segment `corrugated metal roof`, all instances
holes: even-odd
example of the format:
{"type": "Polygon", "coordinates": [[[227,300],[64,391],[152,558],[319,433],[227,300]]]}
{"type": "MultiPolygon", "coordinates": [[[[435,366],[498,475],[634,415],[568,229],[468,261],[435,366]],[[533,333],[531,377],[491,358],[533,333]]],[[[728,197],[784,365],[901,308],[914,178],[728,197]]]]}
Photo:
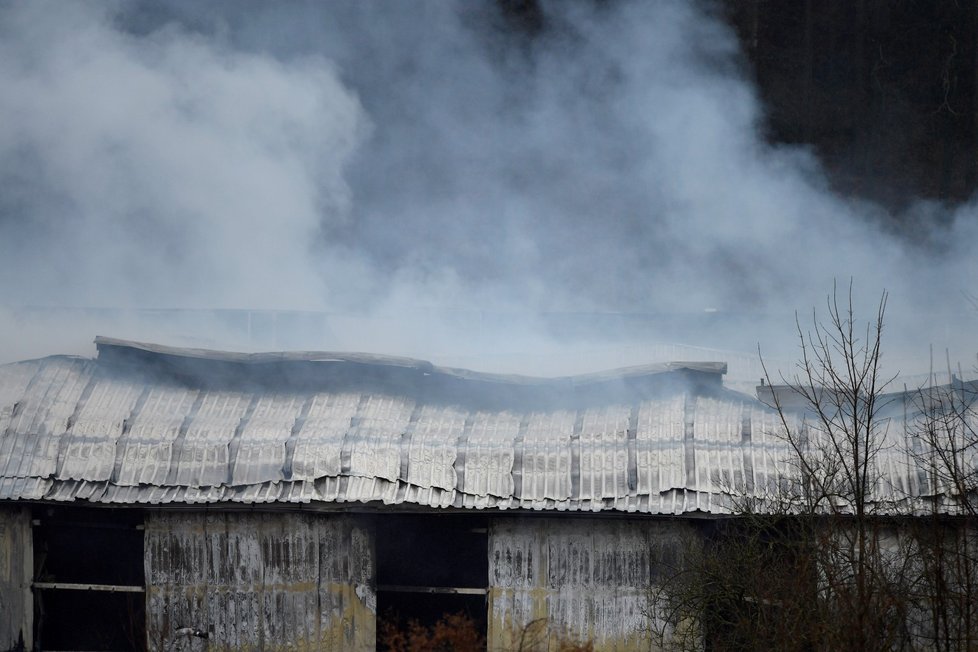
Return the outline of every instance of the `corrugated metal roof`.
{"type": "MultiPolygon", "coordinates": [[[[729,512],[732,492],[771,492],[794,473],[790,448],[776,435],[782,427],[777,414],[751,397],[725,390],[719,382],[725,366],[719,363],[653,365],[575,378],[551,379],[512,378],[441,369],[420,361],[347,354],[230,354],[168,348],[100,339],[98,360],[54,357],[0,367],[0,499],[104,502],[121,504],[310,503],[374,503],[474,509],[521,509],[567,511],[619,511],[658,514],[729,512]]],[[[937,492],[911,463],[904,447],[894,444],[880,457],[881,495],[894,502],[937,492]]],[[[904,436],[903,427],[892,427],[891,436],[904,436]]]]}

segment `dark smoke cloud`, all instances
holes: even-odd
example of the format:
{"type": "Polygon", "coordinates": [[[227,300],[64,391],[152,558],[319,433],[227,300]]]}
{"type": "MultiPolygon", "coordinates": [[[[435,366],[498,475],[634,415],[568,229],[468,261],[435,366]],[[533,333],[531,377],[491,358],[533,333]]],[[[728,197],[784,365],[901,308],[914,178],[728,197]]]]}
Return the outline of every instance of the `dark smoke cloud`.
{"type": "MultiPolygon", "coordinates": [[[[4,280],[0,304],[142,308],[273,308],[361,315],[360,325],[303,342],[309,348],[356,348],[426,356],[563,349],[538,315],[702,313],[705,309],[759,318],[736,321],[737,333],[689,332],[687,343],[742,348],[757,340],[778,347],[789,336],[792,312],[821,304],[834,279],[855,279],[859,304],[869,305],[884,287],[891,291],[891,322],[898,350],[924,356],[929,343],[970,351],[965,334],[974,318],[962,298],[975,279],[973,204],[950,216],[939,206],[913,208],[942,214],[947,225],[914,241],[880,230],[882,209],[832,194],[816,158],[804,148],[769,146],[761,136],[764,116],[731,30],[699,3],[665,2],[545,4],[538,33],[512,25],[493,3],[268,3],[4,4],[0,10],[0,267],[4,280]],[[495,315],[475,336],[470,321],[445,319],[450,314],[495,315]]],[[[605,350],[616,342],[599,331],[588,336],[590,347],[605,350]]],[[[645,341],[661,341],[663,334],[644,332],[645,341]]]]}

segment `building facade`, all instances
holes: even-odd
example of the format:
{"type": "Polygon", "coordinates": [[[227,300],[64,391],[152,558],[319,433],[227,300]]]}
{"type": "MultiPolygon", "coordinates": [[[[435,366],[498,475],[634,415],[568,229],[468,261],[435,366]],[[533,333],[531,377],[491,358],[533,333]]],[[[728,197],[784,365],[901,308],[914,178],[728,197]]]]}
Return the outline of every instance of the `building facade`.
{"type": "MultiPolygon", "coordinates": [[[[675,568],[686,542],[704,521],[729,514],[731,487],[755,492],[778,483],[791,452],[777,433],[778,415],[757,399],[724,389],[720,363],[677,363],[630,368],[596,375],[549,379],[479,374],[406,359],[334,354],[236,354],[162,347],[99,338],[97,360],[57,357],[0,366],[0,649],[375,650],[379,623],[397,613],[426,621],[445,613],[466,612],[485,634],[488,650],[553,649],[562,641],[591,641],[598,650],[647,650],[653,643],[656,616],[650,597],[663,573],[675,568]]],[[[892,465],[893,487],[914,482],[905,465],[892,465]]]]}

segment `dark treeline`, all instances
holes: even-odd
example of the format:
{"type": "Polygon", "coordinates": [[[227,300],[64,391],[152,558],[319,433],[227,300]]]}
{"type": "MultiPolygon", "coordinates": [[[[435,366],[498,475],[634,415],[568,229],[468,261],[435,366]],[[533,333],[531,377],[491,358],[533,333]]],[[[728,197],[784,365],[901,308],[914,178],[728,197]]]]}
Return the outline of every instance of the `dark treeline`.
{"type": "MultiPolygon", "coordinates": [[[[878,202],[899,215],[915,199],[930,199],[953,205],[971,198],[978,178],[978,2],[954,0],[715,0],[714,9],[737,31],[749,76],[755,81],[765,110],[764,134],[771,143],[811,145],[828,172],[836,192],[878,202]]],[[[497,0],[509,26],[535,36],[547,28],[536,0],[497,0]]]]}
{"type": "Polygon", "coordinates": [[[784,3],[774,0],[725,0],[723,8],[737,31],[766,108],[768,137],[775,142],[813,144],[839,192],[876,200],[894,209],[917,197],[955,202],[969,199],[978,178],[978,95],[975,88],[978,81],[978,3],[952,0],[808,0],[784,3]]]}

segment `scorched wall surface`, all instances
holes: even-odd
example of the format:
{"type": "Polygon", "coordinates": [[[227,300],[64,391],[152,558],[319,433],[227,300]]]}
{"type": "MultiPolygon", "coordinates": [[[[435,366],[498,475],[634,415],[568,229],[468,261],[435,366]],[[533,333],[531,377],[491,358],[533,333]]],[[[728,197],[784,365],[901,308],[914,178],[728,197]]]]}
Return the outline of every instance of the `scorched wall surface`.
{"type": "Polygon", "coordinates": [[[554,650],[561,641],[593,642],[595,650],[622,652],[653,649],[653,615],[651,603],[656,578],[679,560],[684,538],[693,534],[692,527],[679,521],[616,519],[496,518],[490,529],[489,554],[489,650],[554,650]]]}
{"type": "Polygon", "coordinates": [[[147,591],[147,633],[149,650],[172,650],[174,633],[178,627],[193,627],[210,632],[207,650],[374,650],[375,641],[376,603],[372,533],[349,516],[324,514],[265,514],[222,512],[155,512],[148,514],[145,539],[147,591]]]}
{"type": "Polygon", "coordinates": [[[32,639],[31,622],[31,612],[33,608],[31,593],[31,581],[33,569],[30,523],[30,513],[27,508],[14,505],[0,505],[0,650],[14,649],[20,644],[30,649],[32,639]]]}

